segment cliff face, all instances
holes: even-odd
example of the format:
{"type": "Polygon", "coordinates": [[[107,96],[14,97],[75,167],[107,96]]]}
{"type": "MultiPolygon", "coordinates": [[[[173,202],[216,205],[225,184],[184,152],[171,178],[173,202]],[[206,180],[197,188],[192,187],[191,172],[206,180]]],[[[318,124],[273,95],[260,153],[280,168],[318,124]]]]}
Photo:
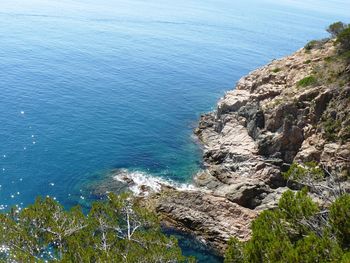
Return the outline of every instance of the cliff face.
{"type": "Polygon", "coordinates": [[[347,177],[350,173],[350,88],[349,84],[350,68],[338,58],[332,41],[327,41],[310,50],[301,49],[292,55],[272,62],[242,78],[233,91],[229,91],[219,102],[216,111],[203,115],[195,132],[204,146],[204,164],[206,169],[198,174],[194,180],[199,189],[190,191],[180,191],[169,188],[151,198],[153,207],[161,216],[165,223],[193,233],[219,252],[223,251],[230,236],[235,236],[243,241],[249,238],[251,222],[261,210],[274,207],[282,193],[287,190],[286,183],[281,174],[293,162],[319,161],[328,171],[347,177]]]}

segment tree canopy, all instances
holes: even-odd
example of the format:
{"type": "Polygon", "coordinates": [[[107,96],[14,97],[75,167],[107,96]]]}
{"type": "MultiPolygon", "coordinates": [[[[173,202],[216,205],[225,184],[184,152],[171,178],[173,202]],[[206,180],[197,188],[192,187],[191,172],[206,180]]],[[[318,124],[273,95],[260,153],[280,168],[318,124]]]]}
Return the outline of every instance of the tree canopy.
{"type": "Polygon", "coordinates": [[[194,260],[183,256],[175,238],[167,236],[161,232],[160,225],[155,215],[135,203],[129,195],[118,196],[110,194],[106,201],[93,203],[90,211],[86,216],[78,205],[67,212],[57,201],[50,198],[38,198],[35,203],[22,210],[15,208],[5,214],[0,214],[0,261],[13,262],[45,262],[49,261],[70,262],[189,262],[194,260]]]}
{"type": "Polygon", "coordinates": [[[342,31],[348,27],[348,25],[340,21],[336,22],[335,22],[328,26],[328,28],[326,29],[328,33],[330,33],[332,37],[337,37],[342,31]]]}

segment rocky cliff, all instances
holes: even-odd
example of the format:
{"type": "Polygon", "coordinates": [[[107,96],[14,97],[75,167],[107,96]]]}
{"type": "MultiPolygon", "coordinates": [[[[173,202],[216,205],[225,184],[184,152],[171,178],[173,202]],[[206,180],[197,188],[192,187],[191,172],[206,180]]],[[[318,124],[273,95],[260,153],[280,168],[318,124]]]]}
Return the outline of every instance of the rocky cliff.
{"type": "Polygon", "coordinates": [[[256,70],[239,80],[234,90],[228,92],[218,103],[216,111],[203,115],[195,132],[204,147],[203,161],[206,168],[193,178],[197,188],[189,191],[180,191],[167,186],[160,192],[148,198],[147,204],[157,211],[164,223],[195,234],[197,237],[220,253],[225,249],[227,241],[231,235],[243,240],[249,239],[251,222],[261,210],[274,207],[282,193],[288,189],[281,173],[286,170],[292,162],[318,161],[326,169],[341,176],[346,180],[350,173],[350,88],[349,84],[350,68],[337,54],[332,40],[318,42],[312,47],[304,48],[289,56],[272,62],[265,66],[256,70]]]}

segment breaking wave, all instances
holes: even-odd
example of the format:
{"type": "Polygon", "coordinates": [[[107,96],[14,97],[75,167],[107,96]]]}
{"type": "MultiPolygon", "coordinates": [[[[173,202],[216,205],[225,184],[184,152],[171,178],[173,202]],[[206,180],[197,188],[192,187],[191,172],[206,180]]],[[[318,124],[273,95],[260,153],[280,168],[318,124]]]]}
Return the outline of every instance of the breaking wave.
{"type": "Polygon", "coordinates": [[[141,171],[130,171],[126,169],[120,169],[114,174],[113,179],[123,183],[127,184],[129,189],[131,190],[134,195],[139,196],[146,196],[151,193],[158,192],[164,187],[173,188],[181,191],[182,190],[187,191],[196,190],[195,186],[191,184],[179,183],[169,180],[162,178],[156,177],[141,171]]]}

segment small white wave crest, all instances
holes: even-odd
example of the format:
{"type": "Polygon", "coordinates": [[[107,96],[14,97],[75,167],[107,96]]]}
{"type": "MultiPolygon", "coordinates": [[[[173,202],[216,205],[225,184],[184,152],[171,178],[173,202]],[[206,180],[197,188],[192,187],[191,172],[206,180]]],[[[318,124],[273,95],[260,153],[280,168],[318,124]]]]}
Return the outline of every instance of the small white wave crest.
{"type": "Polygon", "coordinates": [[[126,169],[119,169],[113,177],[113,179],[123,183],[127,184],[132,193],[137,196],[146,196],[151,193],[160,192],[163,187],[172,188],[179,190],[188,191],[196,190],[195,186],[191,184],[182,184],[169,180],[162,178],[156,177],[141,171],[130,171],[126,169]]]}

